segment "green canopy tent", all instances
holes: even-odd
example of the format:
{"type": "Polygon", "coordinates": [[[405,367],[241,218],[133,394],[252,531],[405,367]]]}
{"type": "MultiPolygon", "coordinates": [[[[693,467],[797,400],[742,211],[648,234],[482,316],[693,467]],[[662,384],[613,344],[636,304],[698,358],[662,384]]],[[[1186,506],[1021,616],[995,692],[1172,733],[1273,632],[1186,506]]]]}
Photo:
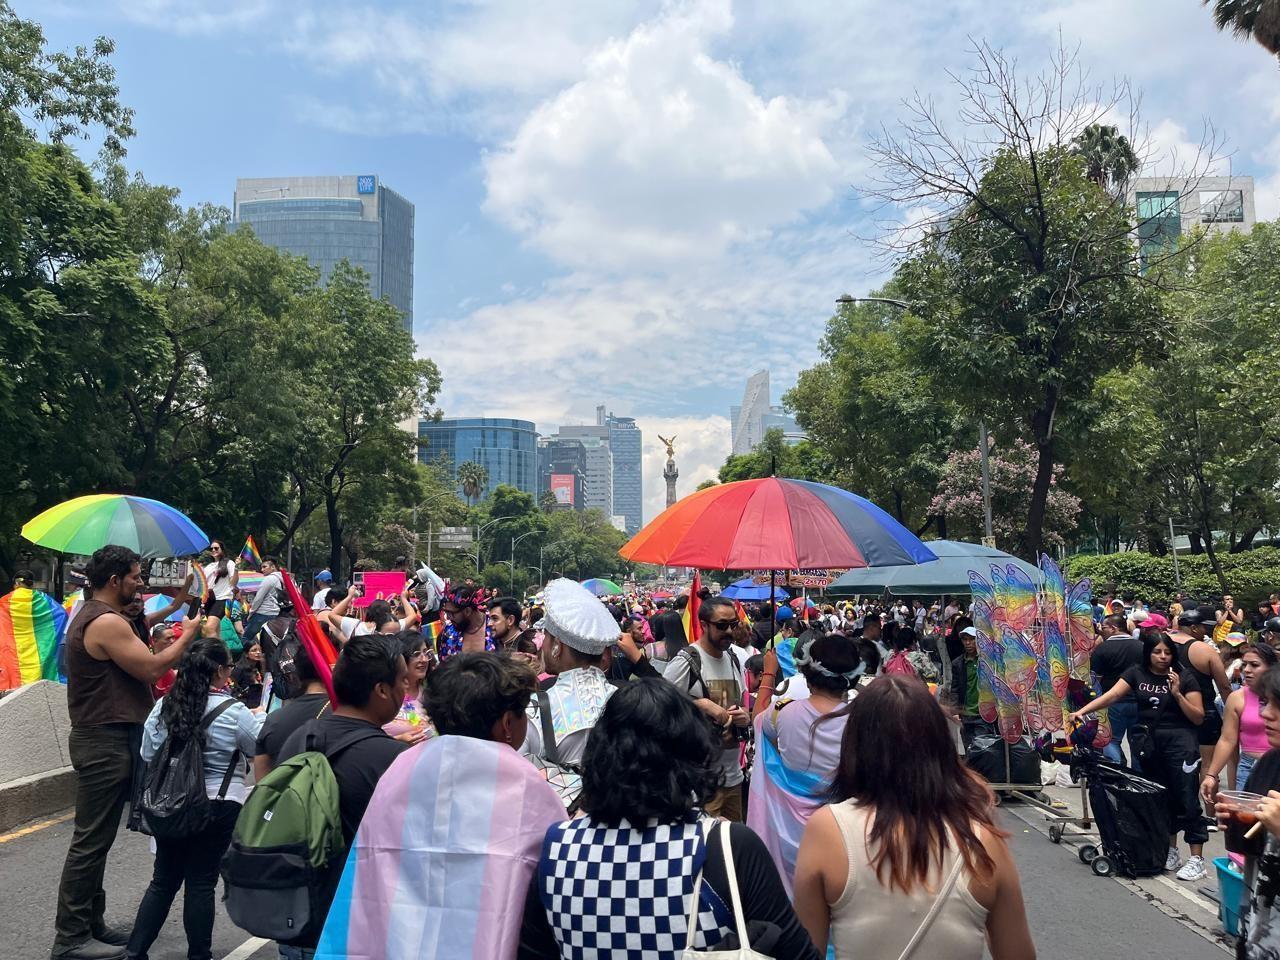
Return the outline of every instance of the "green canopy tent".
{"type": "Polygon", "coordinates": [[[992,564],[1003,566],[1013,564],[1030,577],[1037,586],[1042,582],[1039,568],[1005,552],[978,544],[947,540],[926,541],[926,545],[938,558],[937,562],[895,567],[869,567],[852,570],[835,580],[825,591],[827,596],[842,597],[858,595],[879,595],[885,592],[895,596],[934,596],[970,593],[969,570],[976,570],[987,578],[992,564]]]}

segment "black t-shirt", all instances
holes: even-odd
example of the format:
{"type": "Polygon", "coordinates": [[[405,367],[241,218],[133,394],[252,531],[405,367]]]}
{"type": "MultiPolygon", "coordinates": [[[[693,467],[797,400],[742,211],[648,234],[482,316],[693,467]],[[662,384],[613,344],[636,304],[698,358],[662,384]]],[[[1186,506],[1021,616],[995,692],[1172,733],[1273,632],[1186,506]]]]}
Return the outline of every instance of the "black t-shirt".
{"type": "Polygon", "coordinates": [[[268,715],[257,739],[256,753],[268,755],[272,766],[276,765],[278,756],[286,740],[300,727],[309,721],[319,717],[329,701],[327,693],[311,693],[292,698],[277,710],[268,715]]]}
{"type": "Polygon", "coordinates": [[[399,754],[410,746],[386,735],[380,727],[359,719],[330,714],[311,720],[294,731],[284,743],[279,752],[280,762],[307,751],[307,736],[311,733],[317,735],[313,749],[321,751],[352,733],[363,730],[376,732],[376,736],[371,737],[345,749],[330,761],[339,789],[340,811],[345,843],[350,844],[356,832],[379,779],[399,754]]]}
{"type": "MultiPolygon", "coordinates": [[[[766,955],[791,960],[819,960],[820,956],[794,911],[778,873],[778,869],[763,842],[751,829],[743,824],[733,823],[730,827],[730,839],[742,907],[747,920],[748,935],[754,947],[766,955]]],[[[560,954],[538,891],[538,880],[536,870],[528,892],[517,960],[533,960],[559,958],[560,954]]],[[[724,904],[732,904],[718,828],[708,838],[704,877],[724,904]]]]}
{"type": "Polygon", "coordinates": [[[1117,634],[1105,640],[1094,649],[1091,656],[1091,670],[1099,676],[1101,687],[1098,693],[1106,693],[1130,668],[1141,665],[1143,646],[1142,641],[1125,634],[1117,634]]]}
{"type": "MultiPolygon", "coordinates": [[[[1150,726],[1168,729],[1195,729],[1197,725],[1187,718],[1174,697],[1170,694],[1168,674],[1158,676],[1142,666],[1133,666],[1121,676],[1132,690],[1138,709],[1139,721],[1150,726]]],[[[1179,672],[1181,690],[1183,695],[1200,692],[1200,688],[1191,671],[1179,672]]]]}
{"type": "Polygon", "coordinates": [[[1280,749],[1273,748],[1257,760],[1246,783],[1242,785],[1238,785],[1238,789],[1266,796],[1270,790],[1280,790],[1280,749]]]}

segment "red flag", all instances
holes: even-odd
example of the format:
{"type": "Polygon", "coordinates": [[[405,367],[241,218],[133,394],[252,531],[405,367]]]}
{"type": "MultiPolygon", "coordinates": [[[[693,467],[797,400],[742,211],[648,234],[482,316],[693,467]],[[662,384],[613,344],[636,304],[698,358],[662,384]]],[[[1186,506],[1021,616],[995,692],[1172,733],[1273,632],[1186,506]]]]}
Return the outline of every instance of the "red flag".
{"type": "Polygon", "coordinates": [[[338,705],[332,682],[332,668],[337,658],[337,652],[307,602],[302,596],[290,573],[286,571],[280,571],[286,591],[298,617],[297,624],[297,632],[315,667],[317,674],[324,685],[329,696],[330,701],[334,706],[338,705]]]}
{"type": "Polygon", "coordinates": [[[700,639],[702,632],[701,623],[698,615],[701,602],[699,595],[701,588],[700,571],[695,570],[693,579],[690,589],[689,600],[682,618],[687,640],[691,644],[700,639]]]}

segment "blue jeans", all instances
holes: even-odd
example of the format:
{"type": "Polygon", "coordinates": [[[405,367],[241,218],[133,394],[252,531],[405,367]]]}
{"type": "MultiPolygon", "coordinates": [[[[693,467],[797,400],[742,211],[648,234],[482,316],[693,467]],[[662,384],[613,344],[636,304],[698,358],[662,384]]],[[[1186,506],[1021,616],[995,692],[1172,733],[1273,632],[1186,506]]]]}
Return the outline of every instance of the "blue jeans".
{"type": "Polygon", "coordinates": [[[242,642],[245,649],[249,647],[253,639],[257,634],[262,626],[274,618],[271,614],[253,613],[245,620],[242,642]]]}
{"type": "Polygon", "coordinates": [[[1258,758],[1241,754],[1238,762],[1236,774],[1236,785],[1235,789],[1238,791],[1244,791],[1250,774],[1258,758]]]}
{"type": "MultiPolygon", "coordinates": [[[[1131,700],[1118,702],[1106,709],[1112,732],[1112,738],[1103,751],[1106,758],[1116,763],[1124,763],[1124,757],[1121,748],[1121,742],[1127,732],[1138,720],[1138,711],[1136,703],[1131,700]]],[[[1137,759],[1135,755],[1132,763],[1133,769],[1138,770],[1137,759]]],[[[1132,743],[1129,750],[1132,754],[1132,743]]]]}

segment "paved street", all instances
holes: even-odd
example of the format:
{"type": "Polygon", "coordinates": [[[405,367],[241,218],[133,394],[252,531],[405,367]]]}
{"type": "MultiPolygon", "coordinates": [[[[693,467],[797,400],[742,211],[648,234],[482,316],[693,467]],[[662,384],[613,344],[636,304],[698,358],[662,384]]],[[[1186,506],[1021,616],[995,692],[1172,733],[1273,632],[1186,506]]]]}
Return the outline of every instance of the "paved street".
{"type": "MultiPolygon", "coordinates": [[[[1190,885],[1162,877],[1136,882],[1097,878],[1077,860],[1073,846],[1050,844],[1044,832],[1044,817],[1027,806],[1010,804],[1000,813],[1021,871],[1027,907],[1041,960],[1075,960],[1102,950],[1113,955],[1127,955],[1140,945],[1142,954],[1168,960],[1197,960],[1226,954],[1217,941],[1216,906],[1192,888],[1210,889],[1211,883],[1190,885]]],[[[8,960],[38,960],[47,956],[50,948],[56,886],[72,825],[65,820],[23,835],[0,838],[0,956],[8,960]]],[[[123,831],[109,861],[109,914],[114,921],[128,923],[152,872],[147,838],[123,831]]],[[[273,950],[234,927],[220,910],[214,936],[214,956],[220,960],[264,960],[275,955],[273,950]]],[[[154,960],[183,960],[185,949],[179,901],[151,955],[154,960]]],[[[1054,795],[1070,797],[1071,792],[1054,790],[1054,795]]]]}

